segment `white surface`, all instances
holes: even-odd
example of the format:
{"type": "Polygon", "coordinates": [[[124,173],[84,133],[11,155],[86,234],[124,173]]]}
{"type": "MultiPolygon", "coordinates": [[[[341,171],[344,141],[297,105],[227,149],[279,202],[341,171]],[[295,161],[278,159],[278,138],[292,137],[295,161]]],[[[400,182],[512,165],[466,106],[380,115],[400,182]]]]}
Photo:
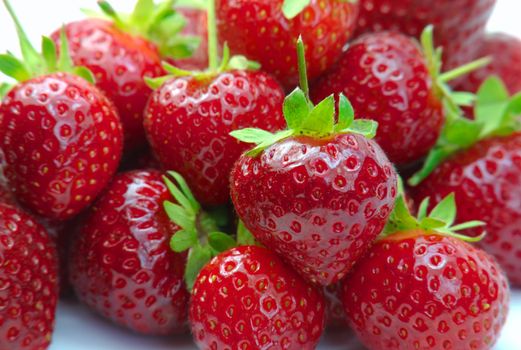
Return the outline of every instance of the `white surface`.
{"type": "MultiPolygon", "coordinates": [[[[186,350],[195,348],[189,336],[183,336],[167,338],[144,337],[133,334],[115,326],[91,313],[83,307],[73,302],[68,301],[61,304],[59,308],[57,326],[51,350],[168,350],[174,349],[186,350]]],[[[95,8],[95,0],[11,0],[21,20],[25,25],[29,36],[38,48],[40,35],[48,35],[63,23],[83,17],[78,8],[95,8]]],[[[519,15],[521,11],[521,2],[517,0],[498,0],[498,4],[494,15],[490,23],[490,30],[507,32],[521,37],[521,26],[519,22],[519,15]]],[[[496,350],[521,350],[521,292],[517,291],[514,295],[509,319],[496,350]]],[[[0,52],[7,50],[19,52],[15,31],[4,8],[0,5],[0,52]]],[[[348,345],[349,340],[343,339],[341,334],[329,334],[319,348],[325,350],[359,350],[357,345],[348,345]]],[[[135,2],[127,0],[110,0],[117,9],[128,9],[135,2]]]]}
{"type": "MultiPolygon", "coordinates": [[[[154,350],[191,350],[197,348],[193,344],[189,335],[166,337],[145,337],[134,334],[105,320],[73,301],[63,301],[59,308],[57,328],[54,337],[53,344],[50,350],[154,350]]],[[[508,321],[500,339],[494,350],[521,350],[521,291],[513,292],[512,304],[508,321]]],[[[319,350],[363,350],[352,338],[340,333],[325,334],[319,350]]]]}

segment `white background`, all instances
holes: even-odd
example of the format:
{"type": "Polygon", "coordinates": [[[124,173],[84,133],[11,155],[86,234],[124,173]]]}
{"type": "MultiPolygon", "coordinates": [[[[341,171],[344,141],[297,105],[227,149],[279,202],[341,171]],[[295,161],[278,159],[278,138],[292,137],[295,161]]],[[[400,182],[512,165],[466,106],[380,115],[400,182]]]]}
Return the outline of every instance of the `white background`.
{"type": "MultiPolygon", "coordinates": [[[[188,336],[167,338],[148,338],[132,334],[109,323],[97,317],[84,308],[71,301],[61,303],[58,316],[58,323],[51,350],[167,350],[175,349],[186,350],[195,348],[188,336]]],[[[40,35],[48,35],[64,23],[84,17],[78,8],[96,8],[96,0],[11,0],[13,5],[35,46],[39,47],[40,35]]],[[[521,8],[521,0],[498,0],[497,8],[490,23],[490,30],[507,32],[521,37],[521,26],[520,22],[521,8]]],[[[509,322],[505,328],[497,350],[521,350],[521,294],[518,290],[514,295],[509,322]]],[[[0,6],[0,52],[7,50],[18,52],[18,43],[14,28],[4,8],[0,6]]],[[[347,345],[348,341],[338,334],[328,337],[328,342],[323,342],[320,349],[337,350],[359,349],[354,345],[347,345]]],[[[118,9],[128,10],[134,2],[130,0],[111,0],[111,4],[118,9]]]]}

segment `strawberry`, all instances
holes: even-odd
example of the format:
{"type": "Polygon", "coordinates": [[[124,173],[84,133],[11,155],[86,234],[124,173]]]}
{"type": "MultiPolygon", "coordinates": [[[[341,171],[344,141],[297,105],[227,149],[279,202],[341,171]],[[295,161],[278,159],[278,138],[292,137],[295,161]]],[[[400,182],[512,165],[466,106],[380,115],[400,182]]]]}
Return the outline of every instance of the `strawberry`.
{"type": "Polygon", "coordinates": [[[338,123],[335,124],[335,102],[333,94],[314,107],[307,96],[303,42],[299,41],[299,57],[304,91],[298,88],[285,99],[284,114],[289,129],[273,134],[257,129],[246,129],[231,133],[240,140],[257,144],[255,148],[240,157],[231,174],[231,196],[238,215],[257,240],[280,255],[307,280],[324,286],[332,284],[343,278],[358,259],[382,230],[393,207],[396,191],[396,174],[394,168],[376,142],[370,139],[376,133],[376,122],[365,120],[353,120],[354,113],[349,101],[341,94],[339,98],[338,123]]]}
{"type": "Polygon", "coordinates": [[[200,349],[315,349],[324,328],[325,318],[325,303],[322,294],[285,265],[273,252],[259,246],[241,246],[220,254],[202,269],[194,285],[190,307],[190,326],[196,343],[200,349]]]}
{"type": "MultiPolygon", "coordinates": [[[[479,90],[475,110],[476,120],[456,119],[447,126],[443,136],[428,158],[424,168],[411,179],[410,184],[418,186],[411,192],[417,203],[426,197],[431,197],[436,204],[448,193],[455,193],[456,201],[461,210],[458,215],[457,222],[475,219],[486,221],[488,235],[478,244],[497,258],[506,272],[512,284],[521,286],[521,242],[520,228],[521,224],[521,207],[516,204],[521,192],[521,129],[517,116],[521,114],[520,97],[509,99],[507,90],[497,78],[489,78],[479,90]]],[[[475,230],[469,230],[468,235],[475,235],[479,233],[475,230]]]]}
{"type": "Polygon", "coordinates": [[[216,4],[217,8],[218,24],[220,40],[229,44],[232,52],[244,55],[261,63],[264,70],[272,74],[288,89],[294,87],[298,83],[297,57],[293,50],[300,34],[307,44],[307,59],[309,63],[309,71],[310,79],[315,79],[337,60],[341,53],[343,47],[351,36],[354,30],[359,8],[358,1],[328,0],[310,0],[306,1],[284,0],[254,0],[250,1],[218,0],[216,4]]]}
{"type": "MultiPolygon", "coordinates": [[[[275,80],[265,73],[246,69],[251,65],[242,57],[229,57],[229,51],[225,47],[221,64],[217,65],[217,39],[215,35],[215,28],[209,28],[210,66],[208,70],[199,72],[183,71],[168,64],[164,65],[173,75],[150,81],[151,85],[157,88],[153,93],[145,110],[144,123],[149,142],[163,169],[172,169],[182,174],[187,180],[197,199],[204,205],[221,205],[229,202],[229,175],[231,168],[242,152],[248,149],[248,145],[237,141],[229,135],[231,131],[247,127],[256,127],[271,131],[280,130],[283,126],[282,109],[283,91],[275,80]]],[[[214,18],[213,11],[209,11],[208,17],[214,18]]]]}
{"type": "Polygon", "coordinates": [[[445,100],[451,100],[455,98],[445,82],[455,77],[454,73],[461,74],[484,62],[479,61],[445,74],[441,74],[441,64],[438,51],[434,50],[432,42],[432,27],[427,27],[422,36],[423,53],[415,39],[393,32],[382,32],[364,35],[353,42],[334,67],[313,85],[312,94],[314,101],[319,101],[332,93],[343,93],[351,100],[358,115],[378,122],[380,131],[376,139],[392,162],[402,165],[416,161],[425,156],[434,145],[441,132],[444,122],[443,106],[445,100]]]}
{"type": "Polygon", "coordinates": [[[0,254],[2,258],[2,268],[0,272],[1,289],[0,294],[0,303],[1,307],[0,316],[0,349],[33,350],[43,350],[49,347],[54,327],[56,307],[58,299],[57,255],[55,246],[45,230],[28,215],[12,206],[0,203],[0,233],[1,237],[0,254]]]}
{"type": "Polygon", "coordinates": [[[102,315],[116,323],[139,333],[159,335],[180,332],[185,330],[189,294],[183,282],[187,254],[179,254],[170,250],[169,243],[171,237],[182,228],[170,221],[163,207],[163,202],[173,199],[159,172],[154,170],[144,170],[118,174],[94,206],[83,223],[78,238],[71,247],[70,266],[70,280],[80,300],[102,315]]]}
{"type": "MultiPolygon", "coordinates": [[[[106,18],[91,18],[69,23],[64,27],[70,44],[70,53],[74,62],[87,67],[94,73],[97,85],[114,103],[121,117],[125,136],[125,150],[132,150],[144,145],[146,141],[143,128],[143,111],[151,91],[142,78],[147,77],[157,77],[165,73],[161,67],[161,57],[187,57],[193,50],[188,39],[175,34],[182,28],[184,21],[181,15],[174,11],[171,0],[163,1],[157,4],[149,0],[138,0],[133,13],[129,15],[119,14],[105,1],[98,2],[106,18]]],[[[58,30],[51,36],[56,43],[60,43],[60,31],[58,30]]]]}
{"type": "Polygon", "coordinates": [[[508,313],[509,291],[506,277],[497,263],[490,255],[462,240],[462,236],[454,232],[460,229],[480,226],[481,222],[473,222],[451,227],[456,214],[454,196],[452,195],[443,200],[427,217],[426,212],[428,202],[422,204],[418,219],[411,216],[402,197],[398,201],[385,235],[379,239],[364,258],[360,260],[343,284],[342,299],[349,322],[360,339],[369,350],[401,349],[405,350],[428,349],[465,349],[482,350],[491,349],[498,338],[508,313]]]}
{"type": "Polygon", "coordinates": [[[0,71],[20,81],[7,94],[0,107],[0,148],[5,157],[5,175],[12,190],[21,204],[40,215],[53,220],[65,220],[76,215],[91,203],[111,178],[118,165],[121,154],[122,142],[121,122],[112,104],[94,85],[85,80],[91,78],[90,72],[82,67],[73,67],[70,58],[66,53],[67,41],[62,41],[62,54],[57,61],[54,43],[48,38],[43,39],[43,55],[38,54],[29,42],[9,4],[4,2],[15,20],[20,37],[24,61],[20,61],[10,54],[0,55],[0,71]]]}
{"type": "Polygon", "coordinates": [[[357,25],[357,34],[386,30],[398,31],[410,36],[419,38],[426,25],[434,25],[436,29],[436,44],[445,48],[445,56],[449,67],[456,67],[468,61],[474,57],[489,18],[497,0],[444,0],[438,1],[434,4],[431,0],[367,0],[360,3],[360,14],[357,25]]]}
{"type": "Polygon", "coordinates": [[[477,71],[471,73],[468,77],[458,80],[457,89],[465,91],[477,92],[481,84],[491,75],[495,75],[499,77],[503,80],[511,94],[521,92],[521,66],[517,63],[521,62],[521,39],[504,33],[492,33],[484,36],[478,51],[475,57],[483,57],[488,56],[492,58],[491,64],[477,71]]]}

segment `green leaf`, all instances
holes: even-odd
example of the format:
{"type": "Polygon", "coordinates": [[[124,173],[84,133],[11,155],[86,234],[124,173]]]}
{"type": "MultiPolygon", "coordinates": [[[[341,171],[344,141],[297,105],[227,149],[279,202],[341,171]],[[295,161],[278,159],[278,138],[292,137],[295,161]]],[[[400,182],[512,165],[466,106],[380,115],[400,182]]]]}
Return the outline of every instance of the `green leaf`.
{"type": "Polygon", "coordinates": [[[154,13],[155,9],[155,5],[154,0],[138,0],[135,6],[131,16],[131,22],[135,24],[147,24],[151,19],[154,13]]]}
{"type": "Polygon", "coordinates": [[[185,282],[188,290],[191,290],[201,269],[211,260],[212,256],[211,247],[206,247],[194,246],[190,252],[188,257],[185,272],[185,282]]]}
{"type": "Polygon", "coordinates": [[[295,17],[303,11],[305,7],[309,5],[310,4],[310,0],[284,0],[282,7],[282,11],[285,17],[289,19],[291,19],[295,17]]]}
{"type": "Polygon", "coordinates": [[[197,236],[195,231],[185,230],[179,230],[172,236],[170,242],[170,246],[173,251],[178,253],[183,252],[191,248],[197,244],[197,236]]]}
{"type": "Polygon", "coordinates": [[[444,221],[440,220],[431,217],[427,217],[420,221],[420,227],[421,227],[427,230],[434,230],[446,227],[446,223],[444,221]]]}
{"type": "Polygon", "coordinates": [[[168,75],[166,76],[156,78],[144,77],[145,82],[150,89],[155,90],[159,88],[165,83],[173,78],[173,77],[168,75]]]}
{"type": "Polygon", "coordinates": [[[56,71],[57,59],[56,46],[52,39],[49,38],[44,36],[42,39],[42,54],[46,63],[47,67],[48,72],[54,72],[56,71]]]}
{"type": "Polygon", "coordinates": [[[237,243],[242,246],[243,245],[256,245],[257,243],[252,233],[247,229],[241,219],[239,221],[237,229],[237,243]]]}
{"type": "Polygon", "coordinates": [[[185,229],[190,230],[195,230],[195,222],[196,218],[194,214],[187,212],[187,210],[181,206],[173,203],[169,201],[164,201],[163,205],[169,219],[177,225],[185,229]]]}
{"type": "Polygon", "coordinates": [[[258,70],[261,68],[261,64],[255,61],[249,60],[248,60],[246,56],[238,55],[234,55],[236,56],[232,56],[228,64],[227,69],[228,70],[251,70],[253,71],[258,70]]]}
{"type": "Polygon", "coordinates": [[[195,73],[191,71],[178,68],[166,62],[163,62],[162,65],[165,70],[169,73],[171,74],[170,78],[175,77],[190,76],[194,74],[195,73]]]}
{"type": "Polygon", "coordinates": [[[296,88],[294,91],[285,98],[283,106],[283,112],[288,128],[291,129],[298,130],[300,127],[303,121],[310,113],[312,109],[310,105],[304,92],[300,88],[296,88]]]}
{"type": "Polygon", "coordinates": [[[440,164],[452,153],[450,150],[445,149],[441,147],[437,147],[432,150],[428,155],[421,170],[414,174],[407,182],[412,186],[416,186],[428,177],[437,167],[440,164]]]}
{"type": "Polygon", "coordinates": [[[72,72],[74,65],[70,56],[68,40],[65,29],[65,27],[62,27],[60,33],[60,52],[57,64],[57,70],[65,72],[72,72]]]}
{"type": "Polygon", "coordinates": [[[317,137],[322,137],[334,132],[335,114],[335,100],[332,94],[313,108],[309,114],[303,119],[297,131],[307,135],[311,134],[317,137]]]}
{"type": "Polygon", "coordinates": [[[464,149],[469,147],[476,143],[480,138],[483,128],[482,124],[466,118],[457,118],[448,122],[443,132],[442,137],[450,144],[458,147],[454,148],[460,149],[464,149]]]}
{"type": "Polygon", "coordinates": [[[451,228],[454,231],[459,231],[477,227],[481,227],[486,225],[486,223],[481,221],[476,221],[471,221],[456,225],[451,228]]]}
{"type": "Polygon", "coordinates": [[[430,202],[430,198],[428,197],[421,202],[421,203],[418,210],[418,214],[417,217],[419,221],[420,221],[427,217],[427,213],[430,202]]]}
{"type": "Polygon", "coordinates": [[[370,139],[375,137],[377,132],[378,127],[378,123],[376,121],[372,120],[361,119],[357,119],[352,122],[350,127],[346,129],[349,132],[353,133],[360,134],[370,139]]]}
{"type": "Polygon", "coordinates": [[[183,7],[194,8],[203,10],[207,10],[208,4],[207,5],[207,0],[177,0],[176,2],[176,6],[179,7],[183,7]]]}
{"type": "Polygon", "coordinates": [[[192,192],[189,186],[181,174],[177,172],[173,171],[168,171],[167,174],[177,181],[177,184],[187,200],[189,201],[194,212],[198,212],[201,208],[200,204],[198,202],[192,192]]]}
{"type": "Polygon", "coordinates": [[[473,105],[477,98],[475,94],[467,92],[452,92],[452,98],[455,103],[460,106],[473,106],[473,105]]]}
{"type": "Polygon", "coordinates": [[[0,57],[0,71],[6,75],[20,82],[25,81],[31,78],[31,74],[27,70],[25,66],[21,61],[9,54],[2,54],[0,57]]]}
{"type": "Polygon", "coordinates": [[[452,193],[446,197],[435,206],[428,216],[431,218],[436,219],[446,223],[446,227],[450,227],[454,223],[456,216],[456,206],[455,197],[454,193],[452,193]]]}
{"type": "Polygon", "coordinates": [[[345,96],[342,92],[339,96],[339,103],[338,122],[335,128],[337,130],[342,130],[346,129],[350,127],[354,120],[355,115],[353,107],[349,100],[345,96]]]}
{"type": "Polygon", "coordinates": [[[209,234],[208,238],[208,242],[211,247],[218,253],[220,253],[228,250],[236,246],[236,243],[234,239],[229,235],[225,233],[219,232],[213,232],[209,234]]]}
{"type": "Polygon", "coordinates": [[[240,141],[246,143],[261,144],[267,141],[271,141],[275,135],[268,131],[262,129],[252,128],[245,128],[245,129],[230,131],[230,135],[240,141]]]}
{"type": "Polygon", "coordinates": [[[404,198],[401,194],[397,199],[393,211],[390,216],[382,235],[386,236],[400,231],[414,228],[418,226],[417,220],[411,215],[404,198]]]}
{"type": "Polygon", "coordinates": [[[509,94],[503,82],[498,77],[490,77],[479,88],[477,95],[477,100],[475,110],[475,116],[477,121],[483,123],[484,127],[482,132],[482,136],[491,135],[505,123],[504,117],[510,101],[509,94]]]}
{"type": "Polygon", "coordinates": [[[95,79],[94,75],[87,67],[81,66],[77,66],[73,68],[73,73],[78,76],[84,79],[90,83],[93,84],[95,84],[95,79]]]}
{"type": "Polygon", "coordinates": [[[163,175],[163,179],[166,185],[170,192],[176,200],[183,208],[189,215],[196,215],[197,209],[192,207],[192,203],[191,202],[183,193],[168,177],[164,176],[163,175]]]}
{"type": "Polygon", "coordinates": [[[255,147],[246,153],[247,155],[255,157],[265,149],[274,144],[282,140],[292,136],[295,132],[292,130],[284,130],[286,131],[281,131],[274,134],[273,135],[272,139],[266,140],[266,141],[259,144],[255,147]]]}

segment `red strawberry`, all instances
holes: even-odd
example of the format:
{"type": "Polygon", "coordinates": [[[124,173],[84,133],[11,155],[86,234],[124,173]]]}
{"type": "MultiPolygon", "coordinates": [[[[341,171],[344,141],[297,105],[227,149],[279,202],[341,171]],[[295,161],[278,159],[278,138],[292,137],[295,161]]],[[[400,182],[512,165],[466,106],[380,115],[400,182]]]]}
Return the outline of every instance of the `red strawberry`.
{"type": "MultiPolygon", "coordinates": [[[[132,150],[144,145],[146,141],[143,128],[143,111],[151,91],[144,81],[144,77],[157,77],[165,73],[161,67],[161,57],[186,57],[193,49],[188,41],[176,34],[183,26],[183,17],[172,8],[173,1],[168,0],[155,4],[150,1],[137,1],[134,12],[129,15],[120,15],[105,1],[98,1],[104,13],[110,20],[92,18],[73,22],[66,25],[65,29],[70,45],[70,53],[75,63],[89,68],[95,75],[97,85],[114,103],[121,117],[125,135],[125,150],[132,150]]],[[[59,43],[60,33],[59,29],[51,37],[59,43]]]]}
{"type": "Polygon", "coordinates": [[[216,0],[220,41],[229,43],[232,52],[245,55],[249,58],[259,62],[264,70],[272,74],[287,88],[292,88],[298,83],[297,58],[294,48],[298,38],[301,34],[307,45],[307,59],[309,63],[309,74],[311,79],[315,79],[338,59],[347,40],[352,36],[358,13],[358,1],[324,0],[310,0],[306,6],[302,1],[297,2],[285,0],[252,0],[248,1],[226,0],[216,0]]]}
{"type": "MultiPolygon", "coordinates": [[[[245,225],[260,242],[280,255],[308,280],[325,286],[336,282],[343,278],[357,260],[381,231],[393,207],[396,191],[396,174],[394,168],[376,142],[364,136],[374,136],[376,127],[373,122],[365,120],[353,121],[354,113],[347,99],[341,94],[339,104],[338,123],[335,125],[335,105],[333,94],[316,106],[312,105],[302,90],[297,89],[284,101],[284,113],[289,129],[273,135],[262,130],[248,129],[231,134],[243,141],[257,144],[256,148],[240,157],[231,174],[231,194],[237,213],[245,225]]],[[[303,61],[303,45],[300,41],[301,54],[299,59],[303,61]]]]}
{"type": "MultiPolygon", "coordinates": [[[[209,33],[209,44],[211,48],[209,56],[210,67],[205,71],[194,72],[182,70],[165,63],[165,69],[170,71],[172,75],[149,81],[151,85],[157,88],[152,95],[145,110],[144,123],[148,139],[154,152],[163,168],[177,171],[186,178],[197,199],[204,205],[221,205],[229,202],[229,174],[234,163],[243,152],[249,148],[247,144],[239,142],[229,135],[231,131],[248,127],[253,127],[274,131],[282,129],[284,124],[282,116],[283,91],[276,81],[266,73],[249,70],[251,63],[241,56],[229,57],[229,49],[224,47],[222,60],[219,65],[217,42],[214,28],[209,33]]],[[[215,14],[210,10],[208,15],[212,24],[215,14]]]]}
{"type": "MultiPolygon", "coordinates": [[[[441,132],[444,122],[443,105],[445,100],[453,101],[454,97],[446,85],[446,81],[453,78],[452,72],[445,74],[440,73],[441,64],[432,45],[432,27],[428,27],[422,37],[423,53],[416,40],[398,33],[384,32],[364,35],[352,43],[337,64],[325,75],[314,84],[312,94],[315,101],[319,101],[332,93],[343,93],[351,100],[358,116],[378,121],[380,131],[376,138],[392,162],[402,165],[413,162],[425,156],[434,145],[441,132]]],[[[474,65],[477,61],[465,67],[463,72],[474,65]]]]}
{"type": "MultiPolygon", "coordinates": [[[[18,201],[37,214],[53,220],[65,220],[76,215],[91,203],[108,182],[117,168],[121,154],[122,136],[120,120],[111,102],[93,85],[76,74],[89,78],[91,73],[81,67],[73,67],[69,56],[63,53],[57,61],[53,42],[48,38],[43,39],[43,55],[38,54],[31,45],[16,20],[23,47],[24,63],[10,54],[0,56],[0,60],[15,64],[16,70],[4,69],[4,73],[20,81],[7,94],[0,107],[0,147],[5,158],[5,175],[18,201]]],[[[67,43],[64,39],[62,51],[66,53],[67,43]]],[[[14,16],[9,4],[5,2],[10,12],[14,16]]]]}
{"type": "Polygon", "coordinates": [[[457,84],[457,89],[465,91],[477,92],[480,86],[486,79],[489,75],[496,75],[504,81],[511,95],[521,91],[521,65],[518,64],[521,62],[521,39],[507,34],[499,33],[485,35],[483,39],[478,51],[475,57],[483,57],[488,56],[492,58],[491,64],[477,71],[473,72],[466,77],[459,80],[460,84],[457,84]]]}
{"type": "Polygon", "coordinates": [[[104,194],[97,202],[83,224],[77,240],[71,249],[70,274],[71,282],[80,300],[99,313],[117,323],[140,333],[151,334],[171,334],[184,330],[187,314],[187,305],[189,294],[183,282],[183,276],[186,260],[185,254],[177,254],[170,250],[169,243],[171,236],[181,228],[170,221],[163,208],[163,202],[173,199],[162,179],[161,173],[153,170],[122,173],[115,178],[104,194]]]}
{"type": "Polygon", "coordinates": [[[375,244],[364,258],[359,261],[349,276],[343,282],[342,301],[349,321],[361,341],[371,350],[400,349],[406,350],[427,349],[464,349],[483,350],[490,349],[497,340],[508,314],[509,292],[507,280],[499,266],[491,256],[460,239],[473,240],[455,233],[459,230],[481,226],[482,222],[469,222],[452,227],[456,213],[454,194],[443,199],[427,216],[428,200],[421,204],[417,218],[412,217],[408,210],[404,198],[400,197],[384,234],[375,244]]]}
{"type": "Polygon", "coordinates": [[[194,286],[190,308],[190,323],[195,342],[200,349],[299,349],[308,350],[315,349],[323,331],[325,320],[325,304],[322,294],[316,289],[302,280],[298,275],[286,266],[275,254],[264,248],[256,246],[242,246],[228,251],[217,256],[201,270],[194,286]]]}
{"type": "Polygon", "coordinates": [[[361,33],[388,30],[400,31],[405,34],[419,38],[424,28],[428,25],[434,25],[436,32],[436,44],[444,47],[448,66],[455,67],[469,61],[474,57],[489,18],[497,0],[442,0],[435,3],[430,0],[366,0],[361,2],[360,9],[360,14],[357,25],[357,34],[361,33]]]}
{"type": "MultiPolygon", "coordinates": [[[[497,79],[491,78],[485,82],[479,92],[474,121],[463,119],[448,124],[442,138],[429,157],[425,166],[410,182],[418,187],[411,192],[416,202],[430,196],[435,204],[449,193],[455,193],[457,204],[460,209],[456,222],[478,219],[486,222],[488,235],[480,242],[480,246],[496,257],[506,271],[512,284],[521,285],[521,206],[517,204],[521,194],[521,134],[519,125],[517,116],[521,114],[521,109],[516,99],[509,100],[507,91],[497,79]]],[[[469,235],[477,235],[477,230],[470,230],[469,235]]]]}
{"type": "Polygon", "coordinates": [[[56,248],[45,230],[29,216],[21,211],[5,204],[0,204],[0,233],[1,237],[0,252],[2,259],[2,268],[0,272],[0,281],[1,285],[0,298],[1,309],[0,314],[0,349],[33,350],[43,350],[48,348],[50,344],[55,322],[55,313],[58,297],[57,257],[56,248]]]}

